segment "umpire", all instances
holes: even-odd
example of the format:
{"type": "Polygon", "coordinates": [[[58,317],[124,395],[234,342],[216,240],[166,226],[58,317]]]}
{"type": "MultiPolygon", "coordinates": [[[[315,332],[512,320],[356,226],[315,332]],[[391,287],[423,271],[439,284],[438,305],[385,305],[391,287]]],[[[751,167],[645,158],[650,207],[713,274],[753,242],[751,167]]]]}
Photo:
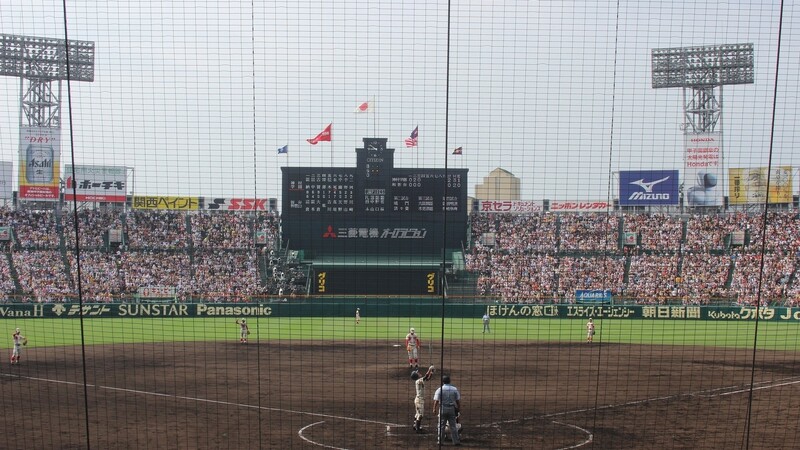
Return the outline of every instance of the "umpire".
{"type": "Polygon", "coordinates": [[[461,396],[459,390],[451,384],[450,375],[442,375],[442,381],[443,385],[435,391],[433,407],[433,413],[439,415],[439,424],[437,438],[437,445],[442,443],[446,424],[449,425],[452,440],[455,446],[460,446],[459,432],[456,420],[460,406],[461,396]]]}

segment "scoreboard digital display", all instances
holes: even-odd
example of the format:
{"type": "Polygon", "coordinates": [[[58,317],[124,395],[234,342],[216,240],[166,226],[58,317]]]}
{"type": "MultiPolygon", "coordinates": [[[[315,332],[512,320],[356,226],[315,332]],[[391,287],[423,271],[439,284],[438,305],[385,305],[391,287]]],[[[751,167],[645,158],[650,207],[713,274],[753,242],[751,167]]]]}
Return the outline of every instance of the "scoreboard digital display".
{"type": "Polygon", "coordinates": [[[283,217],[290,216],[312,214],[326,214],[345,215],[379,213],[402,216],[448,212],[466,212],[466,169],[448,170],[446,174],[444,169],[394,169],[387,186],[365,186],[357,180],[355,170],[340,168],[283,168],[283,217]]]}
{"type": "Polygon", "coordinates": [[[391,178],[391,211],[398,213],[421,213],[462,212],[466,210],[466,171],[457,171],[437,169],[394,169],[391,178]]]}
{"type": "Polygon", "coordinates": [[[459,248],[466,235],[467,201],[467,169],[414,168],[394,168],[394,149],[386,148],[386,138],[364,138],[364,148],[356,148],[357,162],[356,168],[282,167],[282,218],[284,239],[293,248],[303,249],[308,253],[412,253],[437,254],[444,248],[459,248]]]}

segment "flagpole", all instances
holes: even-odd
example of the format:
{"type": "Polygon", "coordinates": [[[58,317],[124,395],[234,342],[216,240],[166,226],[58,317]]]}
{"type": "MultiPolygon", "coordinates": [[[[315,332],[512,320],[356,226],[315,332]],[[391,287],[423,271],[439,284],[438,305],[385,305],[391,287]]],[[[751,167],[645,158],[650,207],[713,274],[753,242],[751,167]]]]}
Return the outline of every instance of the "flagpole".
{"type": "MultiPolygon", "coordinates": [[[[420,148],[418,134],[417,135],[417,141],[416,156],[416,160],[415,165],[418,170],[420,168],[419,163],[419,158],[420,148]]],[[[416,124],[415,129],[418,133],[418,124],[417,126],[416,124]]]]}

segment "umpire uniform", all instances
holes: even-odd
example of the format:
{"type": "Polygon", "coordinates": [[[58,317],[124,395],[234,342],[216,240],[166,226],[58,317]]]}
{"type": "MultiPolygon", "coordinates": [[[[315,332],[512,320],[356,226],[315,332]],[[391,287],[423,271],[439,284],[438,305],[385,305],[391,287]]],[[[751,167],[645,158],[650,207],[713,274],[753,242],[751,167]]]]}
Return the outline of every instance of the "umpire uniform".
{"type": "Polygon", "coordinates": [[[456,419],[459,411],[461,398],[459,390],[454,386],[450,384],[450,377],[445,374],[442,378],[443,385],[434,393],[434,413],[439,413],[439,428],[437,437],[437,441],[440,445],[444,436],[445,426],[449,425],[452,440],[455,446],[460,444],[459,432],[456,419]]]}

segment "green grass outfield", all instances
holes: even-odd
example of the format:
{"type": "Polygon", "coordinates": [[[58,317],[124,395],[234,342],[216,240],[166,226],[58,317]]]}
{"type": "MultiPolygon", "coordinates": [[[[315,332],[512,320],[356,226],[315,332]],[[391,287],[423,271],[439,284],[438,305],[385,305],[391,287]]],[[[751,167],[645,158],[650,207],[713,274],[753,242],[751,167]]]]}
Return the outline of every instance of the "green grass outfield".
{"type": "MultiPolygon", "coordinates": [[[[401,344],[409,328],[414,326],[426,346],[429,342],[436,346],[442,339],[442,321],[436,318],[363,318],[360,325],[355,325],[353,318],[284,318],[248,318],[252,341],[291,339],[316,340],[395,340],[401,344]]],[[[605,319],[596,321],[597,329],[596,342],[669,345],[691,345],[750,348],[754,345],[755,322],[680,320],[623,320],[605,319]]],[[[234,341],[238,339],[239,328],[232,318],[95,318],[82,321],[86,345],[103,344],[190,341],[234,341]]],[[[585,339],[585,320],[571,319],[492,319],[492,334],[482,334],[481,319],[448,319],[445,323],[445,339],[504,341],[502,340],[581,342],[585,339]]],[[[0,344],[0,348],[11,348],[11,335],[15,327],[19,327],[34,347],[79,345],[81,341],[81,321],[77,319],[5,319],[0,322],[7,336],[0,344]]],[[[758,324],[758,349],[800,351],[800,324],[764,322],[758,324]]]]}

